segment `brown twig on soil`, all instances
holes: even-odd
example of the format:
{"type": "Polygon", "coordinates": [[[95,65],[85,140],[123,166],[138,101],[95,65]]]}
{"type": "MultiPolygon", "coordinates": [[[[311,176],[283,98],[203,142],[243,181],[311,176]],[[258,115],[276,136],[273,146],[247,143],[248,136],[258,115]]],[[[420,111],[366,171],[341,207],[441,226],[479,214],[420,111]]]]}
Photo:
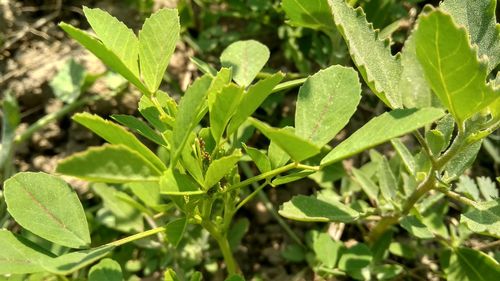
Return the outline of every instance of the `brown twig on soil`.
{"type": "Polygon", "coordinates": [[[55,8],[53,12],[46,16],[41,18],[36,21],[31,25],[25,25],[20,31],[16,31],[16,35],[12,38],[8,40],[1,46],[0,51],[1,52],[5,51],[9,49],[16,43],[20,40],[25,37],[26,34],[30,32],[32,33],[54,19],[59,16],[61,10],[62,4],[62,0],[56,0],[55,8]]]}
{"type": "Polygon", "coordinates": [[[473,247],[476,250],[483,250],[500,246],[500,240],[496,240],[489,243],[484,244],[473,247]]]}

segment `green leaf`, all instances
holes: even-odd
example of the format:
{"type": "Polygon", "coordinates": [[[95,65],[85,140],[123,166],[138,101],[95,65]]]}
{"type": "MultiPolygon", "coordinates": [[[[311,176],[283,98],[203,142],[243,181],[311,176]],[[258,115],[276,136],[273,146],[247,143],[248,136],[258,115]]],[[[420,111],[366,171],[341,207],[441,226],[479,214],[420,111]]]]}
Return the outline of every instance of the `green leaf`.
{"type": "Polygon", "coordinates": [[[164,281],[179,281],[177,275],[173,269],[169,268],[165,271],[164,276],[164,281]]]}
{"type": "Polygon", "coordinates": [[[425,137],[426,140],[431,151],[432,155],[439,155],[441,151],[445,144],[445,139],[444,135],[438,130],[434,129],[426,132],[425,137]]]}
{"type": "Polygon", "coordinates": [[[297,100],[295,117],[296,135],[301,137],[321,147],[325,145],[334,138],[337,134],[347,123],[356,110],[358,104],[361,98],[361,86],[357,74],[353,69],[336,65],[320,71],[307,79],[300,89],[297,100]]]}
{"type": "Polygon", "coordinates": [[[6,181],[4,194],[9,212],[19,225],[28,230],[41,237],[57,244],[72,248],[80,248],[90,246],[90,236],[85,213],[76,193],[69,187],[67,183],[57,177],[42,173],[23,172],[17,174],[6,181]]]}
{"type": "Polygon", "coordinates": [[[476,208],[466,213],[461,215],[461,222],[466,224],[469,229],[477,233],[489,233],[497,237],[500,237],[500,200],[496,199],[498,200],[492,201],[481,202],[476,204],[476,208]]]}
{"type": "Polygon", "coordinates": [[[434,234],[430,231],[428,230],[427,226],[420,221],[417,217],[412,215],[413,216],[407,216],[403,218],[400,222],[400,225],[411,234],[416,237],[418,238],[425,239],[430,239],[434,238],[434,234]]]}
{"type": "Polygon", "coordinates": [[[423,210],[421,214],[418,217],[428,230],[434,234],[439,235],[447,240],[449,238],[449,234],[447,225],[445,222],[448,212],[448,201],[438,201],[445,196],[440,194],[436,194],[428,198],[427,202],[422,202],[419,207],[420,210],[423,210]]]}
{"type": "Polygon", "coordinates": [[[120,114],[116,114],[112,115],[113,119],[124,126],[125,126],[153,142],[164,147],[168,147],[168,145],[163,138],[150,127],[143,121],[135,117],[130,115],[120,114]]]}
{"type": "Polygon", "coordinates": [[[162,194],[175,195],[186,195],[203,194],[204,192],[196,182],[189,175],[183,174],[176,170],[168,169],[170,170],[165,171],[160,180],[160,191],[162,194]]]}
{"type": "Polygon", "coordinates": [[[256,128],[260,131],[268,138],[282,149],[296,161],[300,162],[317,154],[320,152],[320,148],[314,144],[294,134],[292,130],[285,128],[279,129],[273,128],[262,122],[256,119],[250,117],[250,123],[256,128]]]}
{"type": "Polygon", "coordinates": [[[41,261],[41,265],[48,271],[55,274],[62,275],[67,275],[87,266],[102,258],[110,253],[115,247],[111,245],[105,245],[100,247],[87,250],[80,251],[68,253],[58,257],[51,259],[45,259],[41,261]]]}
{"type": "Polygon", "coordinates": [[[271,140],[270,144],[268,148],[268,157],[271,164],[271,168],[274,169],[284,166],[290,159],[290,156],[282,149],[280,147],[275,141],[271,140]]]}
{"type": "Polygon", "coordinates": [[[225,68],[223,67],[216,74],[213,78],[209,87],[207,97],[209,112],[213,112],[213,106],[217,97],[223,89],[223,88],[228,86],[231,84],[232,70],[229,68],[225,68]]]}
{"type": "Polygon", "coordinates": [[[69,59],[58,72],[56,76],[51,80],[49,84],[56,97],[66,103],[72,103],[77,100],[81,93],[85,80],[87,74],[84,67],[76,62],[72,59],[69,59]]]}
{"type": "Polygon", "coordinates": [[[491,85],[486,85],[487,71],[486,65],[478,60],[477,51],[471,48],[467,33],[465,29],[457,27],[450,16],[439,10],[435,10],[431,12],[420,16],[417,28],[414,33],[416,42],[416,50],[417,56],[424,70],[425,75],[432,89],[442,103],[456,119],[462,130],[464,120],[488,106],[500,93],[500,89],[494,90],[491,85]]]}
{"type": "Polygon", "coordinates": [[[137,75],[132,72],[128,67],[114,52],[109,49],[95,37],[81,30],[63,22],[58,25],[68,34],[68,35],[77,41],[101,60],[101,61],[112,69],[120,74],[139,89],[143,93],[149,93],[145,86],[142,83],[137,75]]]}
{"type": "Polygon", "coordinates": [[[297,244],[289,244],[282,250],[281,254],[284,259],[288,262],[295,263],[299,263],[304,261],[306,257],[305,258],[306,255],[304,247],[297,244]]]}
{"type": "Polygon", "coordinates": [[[372,119],[348,138],[329,152],[326,157],[322,159],[321,164],[323,166],[339,161],[394,138],[405,134],[417,129],[438,119],[445,114],[441,109],[433,108],[423,108],[421,109],[397,109],[390,112],[386,112],[372,119]]]}
{"type": "Polygon", "coordinates": [[[197,271],[196,271],[190,276],[192,277],[188,280],[191,281],[203,281],[203,276],[201,272],[197,271]]]}
{"type": "Polygon", "coordinates": [[[141,155],[125,146],[121,145],[112,145],[106,144],[101,147],[92,147],[83,152],[77,153],[60,161],[56,169],[56,172],[90,181],[98,181],[112,183],[124,183],[138,181],[157,181],[161,175],[161,171],[154,166],[141,155]]]}
{"type": "Polygon", "coordinates": [[[479,189],[482,195],[485,199],[487,201],[494,200],[498,198],[499,196],[499,191],[495,183],[490,178],[486,177],[479,177],[476,179],[479,187],[479,189]]]}
{"type": "Polygon", "coordinates": [[[235,113],[238,107],[243,96],[243,88],[237,86],[233,84],[228,84],[230,85],[224,87],[215,97],[214,103],[211,109],[210,114],[210,127],[214,140],[218,144],[222,136],[225,129],[231,118],[235,113]]]}
{"type": "Polygon", "coordinates": [[[338,264],[338,268],[346,272],[353,277],[359,280],[367,280],[366,276],[363,275],[363,269],[367,267],[371,263],[372,259],[372,254],[369,248],[365,244],[359,243],[345,250],[344,250],[339,260],[338,264]]]}
{"type": "Polygon", "coordinates": [[[173,155],[171,165],[173,167],[179,157],[190,134],[197,124],[198,119],[197,118],[206,102],[206,95],[212,79],[208,76],[203,76],[195,81],[187,90],[179,104],[177,114],[173,128],[173,155]]]}
{"type": "Polygon", "coordinates": [[[360,170],[353,168],[352,171],[357,183],[358,183],[369,198],[373,200],[378,201],[379,187],[373,182],[368,174],[361,170],[360,170]]]}
{"type": "Polygon", "coordinates": [[[408,108],[423,108],[432,106],[432,93],[429,84],[426,79],[424,71],[417,58],[416,49],[416,42],[414,33],[413,32],[405,42],[401,54],[401,62],[403,69],[403,71],[401,75],[400,88],[404,106],[408,108]]]}
{"type": "Polygon", "coordinates": [[[216,76],[217,74],[217,70],[208,63],[198,58],[194,57],[191,57],[189,58],[192,63],[195,64],[198,69],[199,70],[204,74],[209,74],[213,76],[216,76]]]}
{"type": "Polygon", "coordinates": [[[445,150],[449,145],[454,131],[455,125],[455,121],[451,115],[447,114],[437,122],[435,130],[439,132],[443,135],[444,138],[444,142],[439,152],[441,152],[445,150]]]}
{"type": "Polygon", "coordinates": [[[209,189],[216,184],[227,174],[233,169],[237,167],[237,163],[242,156],[241,152],[238,148],[233,154],[216,159],[211,162],[207,170],[205,177],[204,185],[205,189],[209,189]]]}
{"type": "Polygon", "coordinates": [[[309,197],[303,195],[293,196],[291,200],[283,204],[279,212],[283,216],[290,219],[301,221],[330,222],[342,222],[346,223],[355,221],[359,216],[358,212],[339,202],[335,201],[326,202],[313,197],[309,197]]]}
{"type": "Polygon", "coordinates": [[[392,144],[396,151],[403,161],[403,164],[408,172],[412,175],[415,175],[416,169],[416,163],[414,158],[412,154],[400,139],[396,138],[391,140],[391,144],[392,144]]]}
{"type": "Polygon", "coordinates": [[[392,230],[387,230],[375,241],[373,243],[370,248],[372,253],[373,253],[373,263],[377,264],[381,262],[387,257],[387,253],[389,250],[390,245],[393,240],[393,234],[394,234],[392,230]]]}
{"type": "Polygon", "coordinates": [[[478,55],[483,56],[484,55],[488,57],[488,72],[492,71],[500,62],[500,28],[495,16],[497,1],[495,0],[446,0],[439,6],[445,11],[449,13],[457,24],[462,25],[467,29],[472,43],[478,45],[478,55]]]}
{"type": "Polygon", "coordinates": [[[280,176],[276,178],[271,182],[273,186],[276,186],[285,184],[299,180],[305,178],[314,173],[316,172],[314,171],[313,171],[306,170],[298,172],[289,174],[284,176],[280,176]]]}
{"type": "Polygon", "coordinates": [[[313,231],[312,234],[312,247],[315,255],[318,260],[325,266],[329,268],[334,268],[338,260],[343,244],[339,241],[334,241],[328,233],[313,231]]]}
{"type": "Polygon", "coordinates": [[[262,174],[271,170],[271,163],[269,159],[265,153],[255,148],[249,147],[248,147],[244,144],[242,144],[242,145],[246,152],[254,162],[257,167],[262,174]]]}
{"type": "Polygon", "coordinates": [[[73,115],[72,119],[82,125],[89,129],[113,145],[123,145],[142,156],[159,170],[162,171],[166,170],[165,164],[150,150],[131,133],[127,131],[124,127],[110,121],[104,119],[97,115],[84,112],[73,115]]]}
{"type": "Polygon", "coordinates": [[[143,231],[144,229],[143,217],[141,213],[124,200],[120,198],[126,198],[133,201],[126,193],[119,191],[114,188],[102,183],[97,183],[92,185],[92,189],[102,200],[104,207],[112,214],[104,214],[108,216],[103,222],[108,227],[127,233],[134,233],[143,231]]]}
{"type": "Polygon", "coordinates": [[[347,176],[346,172],[341,162],[321,168],[320,170],[309,176],[309,178],[313,180],[321,187],[325,189],[333,189],[335,181],[341,180],[344,176],[347,176]]]}
{"type": "Polygon", "coordinates": [[[106,12],[97,8],[91,9],[84,6],[83,9],[84,14],[92,28],[101,42],[120,59],[135,76],[139,77],[139,66],[138,62],[139,48],[139,42],[134,32],[130,29],[122,22],[117,19],[106,12]]]}
{"type": "Polygon", "coordinates": [[[373,268],[373,272],[378,280],[393,280],[405,270],[406,269],[402,266],[398,264],[382,264],[384,265],[379,265],[373,268]]]}
{"type": "Polygon", "coordinates": [[[240,244],[245,235],[248,231],[249,230],[250,222],[248,219],[244,218],[239,218],[241,219],[236,220],[236,222],[232,223],[227,235],[229,244],[232,251],[235,252],[240,244]]]}
{"type": "Polygon", "coordinates": [[[283,0],[281,5],[286,14],[289,19],[289,24],[294,26],[301,27],[305,27],[313,29],[319,29],[327,31],[332,29],[334,25],[333,19],[329,11],[327,0],[310,0],[306,1],[296,0],[283,0]]]}
{"type": "Polygon", "coordinates": [[[494,259],[483,252],[467,248],[460,247],[453,250],[449,260],[449,266],[445,268],[447,280],[472,281],[485,281],[496,280],[500,275],[500,265],[494,259]]]}
{"type": "Polygon", "coordinates": [[[139,54],[141,74],[142,78],[150,93],[155,93],[158,89],[168,65],[171,57],[175,49],[176,44],[179,38],[180,26],[178,13],[176,9],[168,9],[164,8],[156,12],[146,19],[139,33],[139,54]]]}
{"type": "MultiPolygon", "coordinates": [[[[138,109],[142,116],[157,130],[161,133],[165,132],[166,130],[171,129],[171,124],[167,124],[163,122],[160,118],[160,113],[153,103],[149,97],[144,95],[140,98],[138,109]]],[[[169,112],[169,107],[172,107],[176,109],[177,105],[173,99],[165,93],[161,91],[157,91],[156,98],[165,112],[169,112]]]]}
{"type": "Polygon", "coordinates": [[[238,41],[228,46],[222,53],[220,58],[222,66],[225,67],[232,68],[233,75],[233,79],[238,85],[246,87],[251,84],[251,83],[269,59],[270,53],[268,48],[260,42],[253,40],[247,40],[245,41],[238,41]]]}
{"type": "Polygon", "coordinates": [[[398,187],[396,178],[390,166],[389,162],[384,155],[381,160],[378,164],[378,171],[379,185],[381,194],[387,201],[391,202],[395,198],[398,187]]]}
{"type": "Polygon", "coordinates": [[[409,244],[405,242],[392,242],[389,247],[389,250],[391,254],[410,260],[414,259],[416,255],[416,252],[413,247],[409,244]]]}
{"type": "Polygon", "coordinates": [[[102,281],[104,280],[109,281],[122,281],[123,279],[122,271],[120,265],[114,260],[107,258],[102,260],[97,264],[92,267],[89,272],[88,281],[102,281]]]}
{"type": "Polygon", "coordinates": [[[474,180],[467,176],[467,175],[463,175],[459,177],[459,181],[456,186],[455,191],[465,195],[467,197],[475,201],[479,200],[479,191],[478,187],[474,181],[474,180]]]}
{"type": "Polygon", "coordinates": [[[229,276],[229,277],[224,280],[226,281],[245,281],[245,280],[242,276],[238,275],[233,275],[229,276]]]}
{"type": "Polygon", "coordinates": [[[147,206],[152,208],[158,211],[160,211],[162,207],[162,202],[160,194],[160,189],[159,182],[132,182],[134,183],[129,183],[125,186],[147,206]]]}
{"type": "Polygon", "coordinates": [[[466,169],[470,168],[474,162],[481,147],[482,141],[478,141],[464,148],[458,153],[452,157],[446,165],[445,168],[448,178],[453,178],[458,177],[464,173],[466,169]]]}
{"type": "Polygon", "coordinates": [[[45,270],[40,266],[41,260],[50,259],[53,257],[42,252],[40,247],[21,236],[18,236],[6,230],[0,230],[0,248],[2,249],[0,252],[0,274],[25,274],[38,272],[42,272],[45,270]]]}
{"type": "MultiPolygon", "coordinates": [[[[198,150],[198,148],[193,148],[193,146],[185,146],[183,151],[181,155],[182,160],[182,164],[185,170],[201,185],[203,185],[203,169],[204,169],[202,161],[198,157],[195,150],[198,150]]],[[[188,140],[188,143],[196,143],[195,147],[199,147],[205,151],[212,151],[207,149],[206,142],[202,141],[203,137],[196,138],[196,135],[193,133],[188,140]],[[205,144],[205,147],[203,148],[201,144],[205,144]]],[[[208,129],[207,127],[203,129],[208,129]]]]}
{"type": "Polygon", "coordinates": [[[367,22],[365,14],[361,8],[355,9],[351,8],[344,0],[328,0],[336,24],[340,32],[348,45],[351,56],[359,71],[370,88],[385,104],[391,108],[398,108],[402,107],[402,97],[399,88],[400,77],[403,69],[399,57],[392,56],[388,41],[382,41],[379,37],[378,32],[374,31],[372,26],[367,22]]]}
{"type": "Polygon", "coordinates": [[[230,135],[237,131],[238,127],[245,122],[246,119],[253,114],[272,92],[275,87],[281,82],[285,75],[281,72],[277,72],[277,73],[265,78],[250,86],[247,91],[244,95],[232,119],[228,126],[227,132],[229,136],[230,135]]]}
{"type": "Polygon", "coordinates": [[[187,219],[188,218],[184,217],[182,218],[176,219],[168,223],[165,228],[166,228],[165,232],[167,240],[170,243],[175,247],[177,247],[183,236],[187,225],[187,219]]]}
{"type": "Polygon", "coordinates": [[[16,130],[20,122],[20,109],[16,99],[11,92],[8,91],[3,93],[3,98],[0,102],[1,106],[0,114],[2,114],[1,144],[0,155],[0,179],[3,180],[5,176],[13,175],[15,172],[12,159],[14,155],[14,140],[16,137],[16,130]]]}

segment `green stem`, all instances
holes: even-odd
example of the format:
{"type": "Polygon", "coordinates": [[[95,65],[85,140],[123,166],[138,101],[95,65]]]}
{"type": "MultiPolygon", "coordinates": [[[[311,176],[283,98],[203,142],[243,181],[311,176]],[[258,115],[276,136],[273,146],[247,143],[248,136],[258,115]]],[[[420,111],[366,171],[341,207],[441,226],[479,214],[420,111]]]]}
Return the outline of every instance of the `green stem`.
{"type": "Polygon", "coordinates": [[[439,171],[463,148],[464,144],[465,137],[461,131],[458,131],[458,133],[449,149],[442,155],[437,159],[435,165],[435,169],[439,171]]]}
{"type": "Polygon", "coordinates": [[[150,96],[150,99],[155,107],[158,111],[160,115],[160,120],[172,127],[174,123],[174,120],[171,116],[167,114],[159,102],[156,96],[156,94],[150,96]]]}
{"type": "MultiPolygon", "coordinates": [[[[304,78],[304,75],[297,73],[285,73],[285,79],[293,79],[304,78]]],[[[262,79],[268,78],[274,75],[274,73],[260,72],[259,72],[255,78],[262,79]]]]}
{"type": "Polygon", "coordinates": [[[432,164],[435,165],[436,160],[430,148],[425,139],[420,133],[417,129],[414,133],[415,138],[416,138],[419,143],[423,148],[423,150],[428,157],[432,164]]]}
{"type": "Polygon", "coordinates": [[[460,202],[466,205],[477,208],[477,203],[474,201],[470,199],[452,191],[445,188],[436,188],[436,190],[444,194],[448,197],[460,202]]]}
{"type": "MultiPolygon", "coordinates": [[[[254,175],[250,173],[250,177],[243,181],[228,187],[224,192],[227,192],[242,188],[261,180],[266,180],[270,178],[293,169],[299,169],[316,171],[320,171],[320,166],[314,166],[306,165],[298,163],[291,163],[286,165],[264,173],[260,174],[256,176],[251,176],[254,175]]],[[[244,165],[241,166],[244,167],[244,165]]]]}
{"type": "Polygon", "coordinates": [[[303,84],[307,79],[308,78],[301,78],[299,79],[292,80],[284,82],[283,82],[274,87],[271,93],[275,93],[278,92],[292,88],[297,87],[303,84]]]}
{"type": "MultiPolygon", "coordinates": [[[[438,172],[464,147],[466,139],[461,131],[459,131],[452,144],[448,150],[436,160],[432,162],[432,168],[427,177],[410,196],[403,207],[401,213],[388,217],[382,219],[373,229],[370,233],[368,240],[373,242],[377,240],[387,229],[398,222],[401,217],[406,216],[417,202],[432,189],[436,188],[436,177],[435,173],[438,172]]],[[[425,143],[424,147],[428,146],[424,139],[418,137],[416,138],[425,143]]]]}
{"type": "Polygon", "coordinates": [[[240,273],[239,267],[234,258],[233,254],[226,236],[221,234],[215,225],[210,221],[205,220],[201,222],[202,226],[206,229],[217,242],[222,253],[227,269],[229,276],[240,273]]]}
{"type": "MultiPolygon", "coordinates": [[[[225,191],[226,192],[227,192],[239,189],[247,186],[256,182],[276,176],[280,174],[288,171],[297,167],[297,163],[291,163],[289,164],[284,166],[252,177],[228,187],[225,191]]],[[[241,166],[244,167],[244,165],[241,166]]]]}
{"type": "Polygon", "coordinates": [[[435,187],[436,182],[436,178],[434,174],[436,170],[431,170],[431,171],[427,177],[411,195],[407,200],[404,206],[403,207],[401,214],[403,216],[407,215],[409,212],[418,201],[421,197],[422,197],[428,192],[435,187]]]}
{"type": "Polygon", "coordinates": [[[255,189],[251,194],[246,197],[237,205],[236,210],[237,211],[247,203],[253,199],[257,194],[258,193],[265,187],[270,183],[267,181],[266,181],[255,189]]]}
{"type": "Polygon", "coordinates": [[[297,169],[309,170],[314,171],[320,171],[321,169],[321,167],[319,166],[313,166],[297,163],[296,166],[297,169]]]}
{"type": "Polygon", "coordinates": [[[158,227],[146,231],[129,236],[122,239],[111,242],[105,245],[117,246],[120,246],[149,236],[165,231],[167,229],[164,227],[158,227]]]}

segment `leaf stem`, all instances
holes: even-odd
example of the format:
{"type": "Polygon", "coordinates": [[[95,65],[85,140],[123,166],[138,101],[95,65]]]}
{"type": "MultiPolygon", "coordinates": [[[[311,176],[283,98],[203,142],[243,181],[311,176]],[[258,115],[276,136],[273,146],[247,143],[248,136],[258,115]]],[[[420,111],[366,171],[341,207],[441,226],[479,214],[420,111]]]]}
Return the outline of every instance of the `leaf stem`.
{"type": "Polygon", "coordinates": [[[421,146],[422,146],[425,153],[428,157],[434,166],[436,161],[436,160],[430,148],[425,139],[417,129],[414,133],[414,135],[417,140],[421,146]]]}
{"type": "Polygon", "coordinates": [[[442,193],[448,197],[460,202],[466,205],[477,208],[477,203],[474,201],[455,192],[447,189],[445,188],[436,188],[434,189],[442,193]]]}
{"type": "Polygon", "coordinates": [[[171,116],[167,114],[159,102],[157,98],[156,94],[152,94],[154,95],[150,95],[149,97],[155,107],[158,111],[160,115],[160,120],[164,122],[168,125],[172,127],[173,127],[174,121],[174,120],[171,116]]]}
{"type": "Polygon", "coordinates": [[[200,223],[211,235],[217,242],[222,253],[227,269],[229,276],[239,273],[239,267],[234,258],[233,254],[226,236],[221,234],[214,223],[210,221],[204,220],[200,223]]]}
{"type": "Polygon", "coordinates": [[[463,148],[465,139],[464,134],[460,131],[458,131],[457,135],[449,149],[437,159],[435,164],[434,165],[435,170],[440,171],[457,153],[463,148]]]}
{"type": "MultiPolygon", "coordinates": [[[[432,168],[425,180],[421,182],[419,186],[409,197],[403,207],[401,213],[387,217],[386,217],[379,221],[370,233],[368,240],[374,242],[390,227],[399,221],[400,217],[406,216],[416,203],[426,194],[432,189],[436,189],[436,173],[439,173],[444,166],[466,145],[466,139],[463,133],[459,130],[452,144],[448,150],[432,163],[432,168]]],[[[421,140],[424,144],[423,147],[428,146],[425,140],[420,134],[421,140]]]]}
{"type": "Polygon", "coordinates": [[[146,231],[129,236],[122,239],[111,242],[106,244],[106,245],[115,246],[120,246],[149,236],[165,231],[167,229],[164,227],[158,227],[146,231]]]}
{"type": "Polygon", "coordinates": [[[319,166],[313,166],[297,163],[296,166],[297,169],[301,169],[315,171],[320,171],[321,169],[321,167],[319,166]]]}
{"type": "Polygon", "coordinates": [[[266,181],[255,189],[251,194],[246,197],[241,201],[240,202],[237,206],[235,211],[237,211],[247,203],[253,199],[257,194],[258,193],[265,187],[270,183],[267,181],[266,181]]]}
{"type": "Polygon", "coordinates": [[[406,216],[409,212],[422,196],[423,196],[432,189],[434,188],[436,183],[435,170],[431,170],[427,177],[426,178],[419,186],[410,196],[407,200],[405,204],[402,209],[401,216],[406,216]]]}
{"type": "MultiPolygon", "coordinates": [[[[280,174],[288,171],[297,167],[297,163],[291,163],[286,165],[256,176],[253,176],[241,182],[240,182],[228,187],[225,191],[226,192],[232,191],[238,189],[245,187],[256,182],[276,176],[280,174]]],[[[240,165],[244,167],[245,162],[240,165]]]]}
{"type": "Polygon", "coordinates": [[[274,87],[271,93],[274,93],[286,90],[292,88],[297,87],[303,84],[307,79],[308,78],[301,78],[284,82],[283,82],[274,87]]]}

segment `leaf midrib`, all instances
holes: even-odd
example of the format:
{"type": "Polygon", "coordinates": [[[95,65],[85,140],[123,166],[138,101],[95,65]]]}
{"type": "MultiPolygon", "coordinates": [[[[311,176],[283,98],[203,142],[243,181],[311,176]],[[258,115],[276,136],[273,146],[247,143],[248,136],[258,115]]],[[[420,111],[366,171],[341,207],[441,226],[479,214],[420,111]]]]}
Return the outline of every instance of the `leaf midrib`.
{"type": "Polygon", "coordinates": [[[482,276],[476,269],[473,265],[469,263],[466,257],[460,253],[461,252],[457,250],[456,252],[457,256],[459,256],[462,260],[462,261],[466,263],[466,264],[474,273],[479,279],[479,280],[483,280],[486,281],[486,279],[483,279],[482,276]]]}
{"type": "Polygon", "coordinates": [[[306,14],[315,22],[320,26],[322,26],[322,23],[319,21],[309,13],[309,12],[299,1],[295,0],[293,0],[304,12],[306,14]]]}
{"type": "Polygon", "coordinates": [[[49,217],[63,228],[71,233],[82,242],[86,244],[85,240],[84,240],[76,233],[67,227],[63,221],[62,221],[56,216],[39,201],[29,190],[27,190],[21,182],[15,178],[12,179],[17,182],[22,190],[26,193],[27,193],[31,200],[41,208],[49,217]]]}

